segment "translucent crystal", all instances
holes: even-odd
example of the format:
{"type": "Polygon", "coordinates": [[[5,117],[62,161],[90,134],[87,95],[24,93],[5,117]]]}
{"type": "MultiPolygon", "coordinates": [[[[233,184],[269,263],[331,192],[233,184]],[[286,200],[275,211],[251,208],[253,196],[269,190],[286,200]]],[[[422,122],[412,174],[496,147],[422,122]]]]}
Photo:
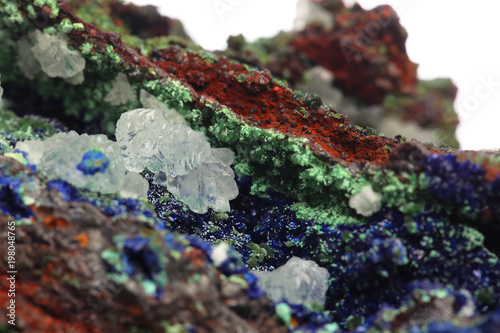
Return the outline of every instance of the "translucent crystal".
{"type": "Polygon", "coordinates": [[[194,131],[187,125],[176,124],[169,127],[168,132],[163,134],[160,139],[161,140],[160,147],[161,157],[165,162],[165,167],[161,169],[170,176],[185,175],[201,163],[207,159],[211,152],[210,145],[206,140],[203,133],[194,131]]]}
{"type": "Polygon", "coordinates": [[[263,271],[251,271],[258,279],[258,286],[266,292],[273,301],[278,302],[285,299],[292,304],[310,304],[317,303],[324,304],[326,292],[328,287],[327,282],[329,274],[325,268],[320,267],[314,262],[296,257],[292,257],[286,264],[271,272],[263,271]]]}
{"type": "Polygon", "coordinates": [[[202,133],[193,131],[189,126],[178,124],[168,125],[160,111],[148,109],[139,109],[124,113],[117,122],[116,133],[117,141],[122,149],[128,171],[140,172],[146,167],[154,173],[163,172],[168,176],[185,175],[203,161],[210,155],[210,146],[202,133]]]}
{"type": "Polygon", "coordinates": [[[234,178],[234,173],[230,167],[234,159],[234,153],[227,148],[211,149],[202,132],[193,131],[189,126],[178,124],[168,124],[160,111],[151,109],[137,109],[122,114],[117,124],[115,135],[118,143],[122,150],[127,171],[141,172],[146,167],[155,174],[154,182],[166,186],[169,191],[177,196],[195,212],[204,213],[211,207],[216,210],[226,211],[230,210],[229,200],[233,199],[239,194],[234,178]]]}
{"type": "Polygon", "coordinates": [[[179,196],[180,200],[187,204],[191,210],[197,213],[206,213],[209,206],[215,210],[228,211],[230,210],[229,200],[236,198],[238,194],[238,189],[234,179],[234,171],[220,160],[211,155],[208,159],[192,170],[186,175],[168,178],[167,188],[170,192],[179,196]]]}
{"type": "Polygon", "coordinates": [[[18,59],[17,63],[19,68],[26,78],[33,80],[41,72],[41,68],[39,62],[35,57],[31,49],[32,45],[28,38],[24,37],[18,41],[17,46],[18,50],[17,55],[18,53],[18,59]]]}
{"type": "Polygon", "coordinates": [[[73,85],[77,85],[83,83],[84,81],[84,74],[82,70],[81,72],[79,72],[75,75],[71,77],[67,78],[65,78],[65,81],[73,85]]]}
{"type": "Polygon", "coordinates": [[[349,201],[349,206],[354,209],[355,209],[358,214],[365,216],[370,216],[374,213],[380,210],[381,206],[381,201],[382,197],[381,194],[374,192],[371,186],[367,185],[367,186],[363,187],[361,191],[353,196],[349,201]]]}
{"type": "Polygon", "coordinates": [[[30,163],[35,165],[39,165],[46,147],[44,141],[40,140],[28,140],[26,141],[21,141],[17,142],[15,148],[25,152],[29,155],[28,159],[30,163]]]}
{"type": "Polygon", "coordinates": [[[235,156],[234,152],[227,148],[212,148],[211,151],[211,155],[216,159],[221,161],[224,165],[229,166],[234,163],[234,156],[235,156]]]}
{"type": "Polygon", "coordinates": [[[68,49],[67,37],[63,34],[59,34],[56,36],[49,35],[38,30],[35,30],[31,37],[33,44],[31,50],[41,66],[42,71],[46,73],[50,77],[58,77],[72,79],[71,82],[77,84],[83,82],[81,73],[85,67],[85,60],[78,51],[68,49]]]}
{"type": "Polygon", "coordinates": [[[133,92],[126,75],[123,73],[119,73],[113,82],[112,88],[109,93],[105,96],[104,101],[116,106],[124,104],[128,101],[134,99],[134,92],[133,92]]]}
{"type": "Polygon", "coordinates": [[[120,191],[120,195],[125,198],[147,198],[147,193],[149,188],[149,184],[147,180],[139,174],[134,172],[128,172],[122,179],[120,191]]]}
{"type": "Polygon", "coordinates": [[[228,255],[229,246],[226,242],[222,242],[215,246],[210,256],[210,257],[213,263],[216,267],[220,267],[229,256],[228,255]]]}
{"type": "Polygon", "coordinates": [[[165,132],[167,125],[160,111],[149,109],[138,109],[123,113],[117,123],[115,135],[122,152],[127,170],[135,172],[142,172],[148,164],[150,159],[154,156],[155,152],[152,147],[157,138],[153,139],[147,134],[156,131],[165,132]],[[139,149],[141,155],[136,155],[139,149]]]}
{"type": "Polygon", "coordinates": [[[161,112],[165,119],[169,124],[185,124],[185,120],[183,116],[174,109],[168,107],[163,103],[158,100],[158,98],[148,93],[144,90],[140,90],[140,101],[144,108],[157,110],[161,112]]]}
{"type": "Polygon", "coordinates": [[[35,140],[20,142],[16,145],[16,149],[24,150],[28,155],[28,162],[35,164],[46,173],[50,179],[60,178],[76,186],[103,193],[114,193],[120,190],[122,180],[125,174],[125,169],[119,146],[104,135],[90,135],[85,134],[79,135],[72,131],[68,133],[59,133],[43,141],[35,140]]]}

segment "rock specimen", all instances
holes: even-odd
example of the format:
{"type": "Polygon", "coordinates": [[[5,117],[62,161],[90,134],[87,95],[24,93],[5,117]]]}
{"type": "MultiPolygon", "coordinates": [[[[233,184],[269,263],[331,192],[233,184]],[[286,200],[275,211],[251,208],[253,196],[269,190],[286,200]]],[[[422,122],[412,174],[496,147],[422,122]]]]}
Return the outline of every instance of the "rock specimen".
{"type": "MultiPolygon", "coordinates": [[[[358,6],[346,8],[338,1],[315,1],[335,17],[332,27],[306,26],[301,32],[262,42],[261,48],[277,49],[282,46],[283,61],[254,71],[246,63],[253,58],[238,37],[229,42],[242,61],[219,57],[173,35],[177,29],[154,30],[155,23],[139,27],[129,22],[149,12],[110,1],[0,1],[0,69],[4,91],[0,127],[0,230],[9,237],[0,250],[1,272],[16,270],[12,279],[0,279],[0,329],[30,332],[282,332],[360,332],[373,331],[432,332],[499,331],[500,271],[498,238],[500,221],[500,153],[461,151],[376,134],[373,130],[353,125],[337,105],[326,105],[319,95],[295,90],[273,76],[289,71],[291,79],[312,68],[312,60],[334,72],[339,89],[368,103],[385,103],[392,94],[415,94],[417,82],[413,67],[402,52],[405,35],[389,6],[366,12],[358,6]],[[104,181],[87,185],[71,184],[75,176],[98,177],[113,169],[108,150],[93,144],[76,152],[61,146],[55,167],[70,171],[67,179],[60,170],[50,178],[44,168],[44,151],[39,160],[31,161],[37,150],[23,147],[22,140],[54,140],[75,135],[88,141],[94,134],[125,147],[125,162],[118,168],[133,168],[148,185],[147,200],[123,197],[134,190],[129,180],[120,191],[103,192],[104,181]],[[84,81],[69,85],[66,78],[41,74],[30,76],[24,66],[43,56],[25,43],[35,43],[36,38],[56,40],[61,50],[72,50],[85,59],[84,81]],[[378,18],[390,23],[379,34],[389,41],[374,40],[377,50],[396,60],[394,66],[362,43],[356,49],[355,67],[362,75],[355,77],[338,63],[324,63],[315,51],[341,45],[343,40],[357,37],[351,22],[367,27],[378,18]],[[270,299],[260,287],[257,270],[279,275],[293,256],[312,265],[284,275],[298,275],[300,293],[270,299]],[[305,291],[321,290],[321,303],[305,291]],[[309,60],[289,50],[290,45],[308,55],[309,60]],[[133,96],[122,98],[127,81],[133,96]],[[21,50],[35,52],[29,63],[21,50]],[[15,303],[9,291],[15,286],[15,303]],[[326,291],[316,282],[326,281],[326,291]]],[[[412,109],[416,104],[398,95],[393,106],[401,103],[412,109]]],[[[429,84],[429,95],[448,94],[429,84]]]]}

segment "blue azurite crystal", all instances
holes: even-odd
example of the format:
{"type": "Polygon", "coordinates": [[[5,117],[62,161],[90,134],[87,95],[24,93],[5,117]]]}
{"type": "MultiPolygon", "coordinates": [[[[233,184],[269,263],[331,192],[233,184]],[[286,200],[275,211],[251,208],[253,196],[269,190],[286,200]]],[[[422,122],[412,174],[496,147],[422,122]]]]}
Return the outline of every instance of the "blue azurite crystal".
{"type": "Polygon", "coordinates": [[[99,172],[101,173],[105,173],[108,166],[110,162],[106,155],[102,151],[95,149],[88,151],[83,154],[81,162],[77,165],[77,169],[84,173],[86,175],[94,175],[99,172]]]}
{"type": "Polygon", "coordinates": [[[32,210],[23,203],[21,194],[23,190],[22,183],[21,179],[13,177],[0,175],[0,209],[3,214],[16,218],[27,218],[33,215],[32,210]]]}
{"type": "Polygon", "coordinates": [[[450,155],[441,155],[433,154],[427,156],[424,168],[425,172],[430,178],[430,189],[432,193],[445,202],[449,204],[466,207],[466,212],[471,213],[476,212],[483,204],[484,197],[483,194],[483,187],[485,171],[479,164],[473,163],[468,159],[462,162],[458,161],[456,156],[450,155]]]}
{"type": "Polygon", "coordinates": [[[129,275],[142,274],[146,278],[152,280],[154,276],[162,270],[157,254],[149,247],[150,239],[145,237],[133,237],[125,240],[123,247],[125,270],[129,275]]]}

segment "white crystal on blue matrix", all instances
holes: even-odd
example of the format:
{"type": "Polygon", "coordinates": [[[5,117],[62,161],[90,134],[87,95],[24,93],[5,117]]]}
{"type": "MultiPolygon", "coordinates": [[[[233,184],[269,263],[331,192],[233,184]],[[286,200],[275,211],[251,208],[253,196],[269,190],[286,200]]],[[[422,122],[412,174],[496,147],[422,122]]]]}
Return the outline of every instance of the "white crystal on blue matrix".
{"type": "Polygon", "coordinates": [[[220,267],[226,260],[229,256],[228,255],[229,248],[230,248],[228,244],[224,242],[222,242],[213,248],[211,255],[210,253],[210,257],[213,263],[216,267],[220,267]]]}
{"type": "Polygon", "coordinates": [[[30,163],[34,164],[46,174],[49,179],[62,179],[77,187],[83,188],[102,193],[114,193],[123,191],[122,196],[127,197],[137,197],[146,198],[148,182],[139,175],[127,175],[121,151],[116,142],[110,140],[104,135],[92,135],[84,134],[80,135],[74,131],[66,133],[58,133],[44,140],[29,140],[17,143],[15,148],[28,153],[27,158],[30,163]]]}
{"type": "Polygon", "coordinates": [[[327,282],[329,278],[329,274],[327,270],[317,265],[314,261],[306,260],[296,257],[292,257],[282,266],[273,271],[251,271],[258,279],[258,286],[275,302],[279,302],[285,299],[292,304],[312,305],[316,303],[324,306],[326,292],[328,288],[327,282]]]}
{"type": "MultiPolygon", "coordinates": [[[[230,211],[229,200],[236,198],[238,194],[238,189],[234,180],[235,174],[229,166],[232,162],[227,164],[222,160],[216,157],[217,154],[211,154],[208,158],[193,169],[187,174],[182,176],[170,177],[167,182],[167,189],[172,193],[180,197],[182,201],[188,205],[193,212],[206,212],[206,206],[210,207],[217,211],[230,211]]],[[[234,154],[228,148],[227,153],[234,154]]]]}
{"type": "Polygon", "coordinates": [[[139,172],[146,168],[156,174],[156,182],[167,187],[170,192],[176,195],[196,213],[206,213],[209,207],[218,210],[226,211],[230,210],[229,201],[239,195],[233,172],[230,166],[234,159],[234,155],[228,148],[212,149],[202,133],[192,130],[189,126],[180,124],[171,124],[166,121],[161,111],[152,109],[138,109],[123,113],[117,123],[115,136],[122,150],[127,170],[139,172]]]}

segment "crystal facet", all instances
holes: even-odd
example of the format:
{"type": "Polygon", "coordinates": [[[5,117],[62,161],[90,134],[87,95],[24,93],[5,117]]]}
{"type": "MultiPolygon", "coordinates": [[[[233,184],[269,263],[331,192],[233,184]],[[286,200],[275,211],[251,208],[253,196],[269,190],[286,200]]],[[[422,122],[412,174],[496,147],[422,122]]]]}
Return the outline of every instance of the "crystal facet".
{"type": "Polygon", "coordinates": [[[119,192],[121,181],[125,174],[125,169],[121,152],[117,144],[109,139],[104,135],[89,135],[85,134],[79,135],[74,131],[66,133],[59,133],[43,141],[35,140],[20,142],[16,145],[16,149],[24,150],[28,155],[29,162],[35,164],[52,179],[59,178],[67,181],[75,186],[105,193],[119,192]]]}
{"type": "Polygon", "coordinates": [[[355,209],[358,214],[365,216],[370,216],[374,213],[380,210],[381,206],[381,201],[382,197],[381,194],[374,192],[371,186],[367,185],[367,186],[363,187],[361,191],[353,196],[349,201],[349,206],[354,209],[355,209]]]}
{"type": "Polygon", "coordinates": [[[260,288],[264,290],[273,301],[278,302],[285,299],[292,304],[310,304],[317,303],[324,304],[327,287],[327,282],[329,275],[326,269],[318,266],[315,262],[297,257],[292,257],[286,264],[271,272],[263,271],[252,271],[253,274],[259,278],[258,284],[260,288]]]}
{"type": "Polygon", "coordinates": [[[185,124],[184,117],[174,109],[168,107],[163,103],[156,97],[150,94],[144,90],[140,90],[140,101],[144,108],[149,109],[154,109],[160,111],[164,117],[166,121],[170,124],[185,124]]]}
{"type": "Polygon", "coordinates": [[[238,194],[238,189],[234,180],[234,173],[230,167],[211,155],[207,160],[199,165],[186,175],[168,178],[167,189],[172,193],[178,195],[184,203],[188,205],[190,209],[197,213],[206,213],[207,207],[211,207],[215,210],[228,211],[230,210],[229,200],[236,198],[238,194]]]}
{"type": "Polygon", "coordinates": [[[155,173],[155,181],[161,185],[166,185],[168,190],[177,196],[195,212],[200,213],[205,213],[209,207],[219,210],[226,211],[230,210],[229,201],[238,195],[238,189],[234,180],[234,173],[229,166],[234,161],[234,153],[226,148],[212,149],[202,133],[192,130],[189,126],[181,124],[169,124],[160,111],[152,109],[138,109],[124,113],[118,121],[115,135],[123,153],[126,167],[128,171],[140,172],[146,168],[155,173]]]}
{"type": "MultiPolygon", "coordinates": [[[[34,43],[31,49],[35,57],[38,61],[41,67],[42,71],[46,73],[49,77],[59,77],[68,79],[80,76],[85,66],[85,60],[78,51],[70,50],[68,48],[68,44],[65,36],[61,34],[54,36],[35,30],[35,34],[31,36],[34,43]]],[[[84,82],[82,81],[76,80],[75,84],[84,82]]]]}

